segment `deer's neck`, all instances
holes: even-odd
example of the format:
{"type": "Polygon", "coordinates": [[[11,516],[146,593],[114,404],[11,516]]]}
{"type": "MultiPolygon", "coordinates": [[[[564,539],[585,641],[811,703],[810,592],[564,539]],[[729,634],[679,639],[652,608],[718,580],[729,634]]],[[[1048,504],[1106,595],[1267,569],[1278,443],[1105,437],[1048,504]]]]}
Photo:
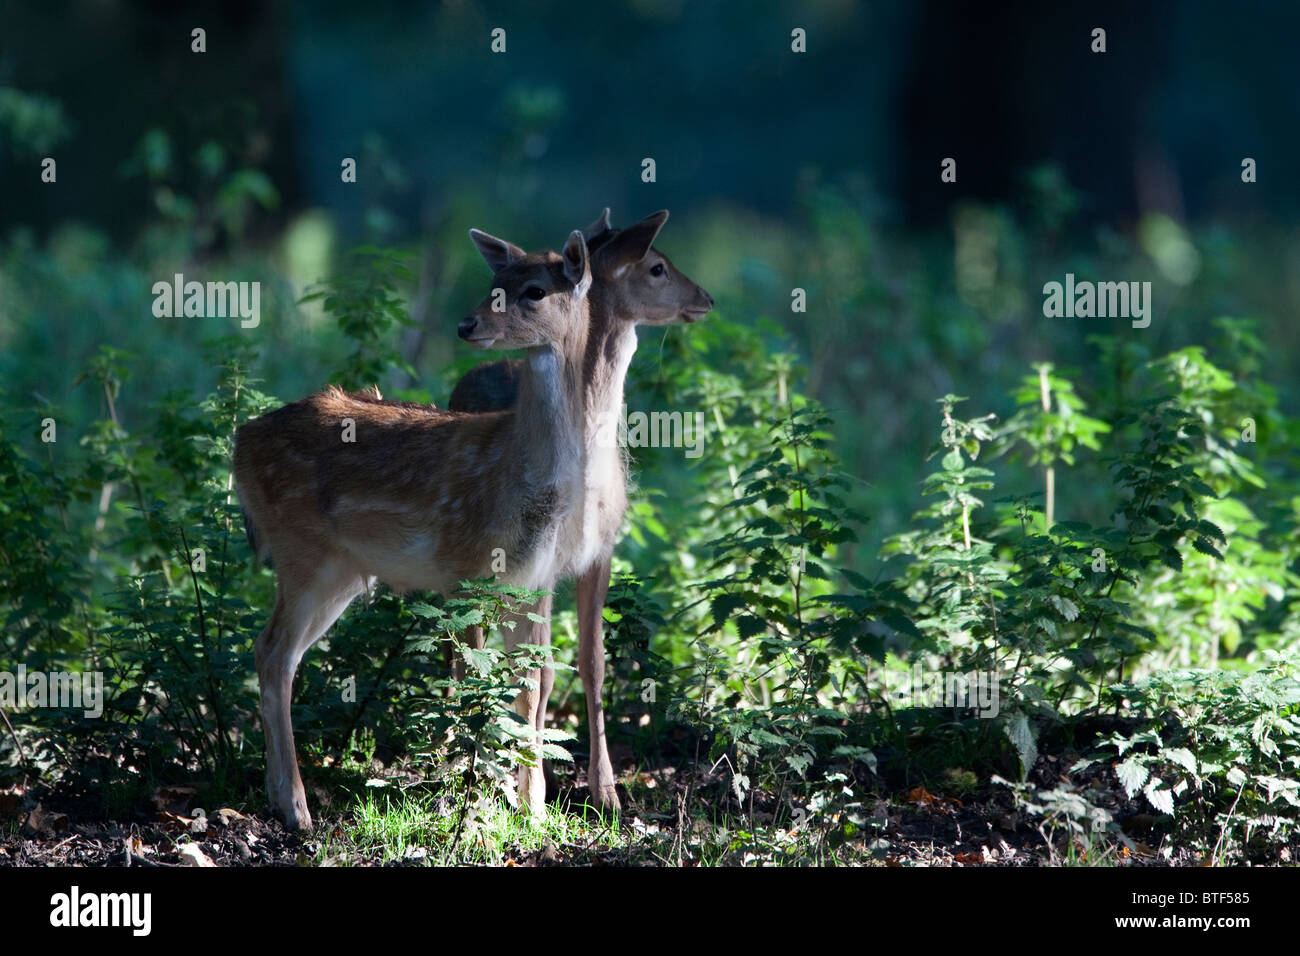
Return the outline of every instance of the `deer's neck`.
{"type": "Polygon", "coordinates": [[[583,392],[581,378],[580,350],[575,349],[576,342],[530,348],[521,371],[513,428],[507,440],[513,445],[506,451],[518,460],[520,480],[534,487],[564,483],[580,465],[584,455],[583,432],[583,392]]]}
{"type": "MultiPolygon", "coordinates": [[[[593,458],[605,456],[619,457],[617,448],[608,447],[610,442],[598,440],[608,433],[609,423],[617,421],[622,413],[625,380],[637,343],[635,327],[632,322],[610,322],[595,333],[588,344],[587,359],[584,370],[587,446],[593,458]]],[[[622,480],[621,466],[617,469],[618,479],[622,480]]]]}

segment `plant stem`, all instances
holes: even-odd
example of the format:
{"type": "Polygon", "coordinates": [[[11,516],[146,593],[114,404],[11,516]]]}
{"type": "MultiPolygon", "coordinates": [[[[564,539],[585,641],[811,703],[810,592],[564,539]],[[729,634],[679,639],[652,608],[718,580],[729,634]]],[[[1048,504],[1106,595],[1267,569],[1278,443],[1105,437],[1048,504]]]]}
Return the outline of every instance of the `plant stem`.
{"type": "MultiPolygon", "coordinates": [[[[1045,469],[1045,533],[1051,529],[1054,520],[1055,500],[1055,494],[1054,467],[1049,460],[1045,469]]],[[[1048,365],[1039,365],[1040,390],[1041,402],[1044,413],[1050,414],[1050,386],[1048,378],[1048,365]]]]}

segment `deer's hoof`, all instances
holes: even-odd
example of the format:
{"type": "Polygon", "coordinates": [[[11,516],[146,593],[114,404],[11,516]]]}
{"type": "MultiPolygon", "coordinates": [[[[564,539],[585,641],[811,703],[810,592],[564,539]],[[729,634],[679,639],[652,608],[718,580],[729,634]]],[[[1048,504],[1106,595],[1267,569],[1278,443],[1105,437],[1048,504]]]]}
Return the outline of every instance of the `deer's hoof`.
{"type": "Polygon", "coordinates": [[[305,793],[300,792],[285,798],[278,798],[274,795],[271,796],[271,803],[275,813],[284,823],[286,829],[296,832],[303,832],[310,831],[313,826],[313,821],[306,804],[305,793]]]}
{"type": "Polygon", "coordinates": [[[303,833],[310,831],[313,827],[313,819],[304,805],[282,814],[286,828],[291,831],[303,833]]]}
{"type": "Polygon", "coordinates": [[[621,811],[621,805],[614,784],[610,783],[606,785],[592,788],[592,792],[596,805],[601,809],[617,813],[621,811]]]}
{"type": "Polygon", "coordinates": [[[313,826],[313,821],[305,806],[277,811],[277,815],[282,819],[287,830],[299,833],[305,833],[311,830],[313,826]]]}

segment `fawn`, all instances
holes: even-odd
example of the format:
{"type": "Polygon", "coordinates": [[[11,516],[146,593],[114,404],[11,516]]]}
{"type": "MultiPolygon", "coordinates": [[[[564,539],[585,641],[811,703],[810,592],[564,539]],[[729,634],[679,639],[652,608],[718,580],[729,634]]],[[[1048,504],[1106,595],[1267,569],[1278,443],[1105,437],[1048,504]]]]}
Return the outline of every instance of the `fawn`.
{"type": "MultiPolygon", "coordinates": [[[[449,594],[463,580],[490,576],[496,549],[506,556],[501,582],[534,589],[550,586],[576,555],[600,550],[588,523],[584,365],[589,361],[591,268],[583,233],[572,232],[560,253],[528,254],[513,244],[473,229],[470,236],[494,273],[493,291],[459,326],[459,337],[481,348],[525,349],[528,357],[518,365],[518,400],[513,410],[481,414],[458,413],[330,388],[244,424],[236,433],[232,471],[257,556],[272,559],[277,576],[275,610],[254,646],[268,756],[267,783],[271,804],[291,829],[310,828],[311,822],[295,753],[290,710],[293,677],[303,656],[355,598],[380,581],[396,590],[427,589],[449,594]],[[505,311],[493,310],[504,291],[505,311]]],[[[520,771],[520,799],[535,813],[545,809],[541,761],[520,771]]],[[[537,690],[525,685],[514,706],[527,723],[540,728],[546,714],[537,690]]],[[[506,646],[545,638],[520,607],[506,646]]],[[[527,674],[536,688],[541,674],[527,674]]]]}
{"type": "MultiPolygon", "coordinates": [[[[591,253],[590,329],[584,366],[587,513],[600,548],[574,555],[565,562],[565,573],[578,575],[579,669],[585,692],[591,749],[588,776],[591,795],[601,807],[617,810],[619,805],[606,738],[602,699],[605,668],[603,637],[603,608],[609,586],[611,553],[627,506],[625,465],[622,451],[604,446],[596,437],[603,415],[617,415],[621,409],[624,381],[637,341],[635,326],[697,321],[713,308],[710,295],[684,275],[652,245],[669,214],[662,210],[621,231],[611,228],[608,208],[583,232],[591,253]]],[[[448,404],[453,411],[480,412],[503,410],[527,399],[519,391],[522,368],[518,361],[508,360],[475,367],[456,384],[448,404]]],[[[549,668],[543,669],[539,706],[543,722],[553,678],[549,668]]],[[[465,638],[475,646],[482,647],[482,629],[472,627],[465,638]]],[[[537,642],[549,643],[549,624],[538,626],[537,642]]],[[[548,594],[539,613],[550,621],[551,599],[548,594]]]]}

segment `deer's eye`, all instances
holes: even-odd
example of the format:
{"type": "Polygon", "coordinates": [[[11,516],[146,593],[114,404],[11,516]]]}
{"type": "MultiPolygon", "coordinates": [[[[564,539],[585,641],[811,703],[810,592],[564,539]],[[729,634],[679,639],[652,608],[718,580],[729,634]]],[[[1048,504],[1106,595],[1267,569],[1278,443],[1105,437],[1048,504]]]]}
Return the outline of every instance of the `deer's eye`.
{"type": "Polygon", "coordinates": [[[544,289],[538,286],[529,286],[524,292],[524,296],[529,299],[534,301],[538,301],[544,298],[546,294],[544,289]]]}
{"type": "Polygon", "coordinates": [[[661,263],[656,263],[650,270],[651,275],[657,277],[662,276],[665,272],[665,266],[661,263]]]}

